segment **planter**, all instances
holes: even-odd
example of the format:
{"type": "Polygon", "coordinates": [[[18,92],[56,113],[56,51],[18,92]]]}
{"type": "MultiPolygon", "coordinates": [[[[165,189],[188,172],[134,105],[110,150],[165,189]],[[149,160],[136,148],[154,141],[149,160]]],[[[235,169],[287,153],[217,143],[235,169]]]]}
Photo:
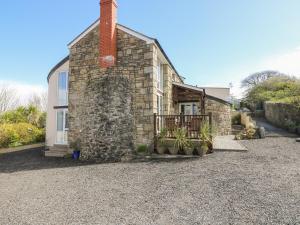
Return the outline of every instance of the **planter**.
{"type": "Polygon", "coordinates": [[[159,144],[157,147],[157,153],[163,155],[161,154],[165,154],[167,150],[167,146],[159,144]]]}
{"type": "Polygon", "coordinates": [[[80,151],[73,151],[73,155],[72,156],[74,160],[79,160],[80,156],[80,151]]]}
{"type": "Polygon", "coordinates": [[[204,148],[204,146],[200,146],[198,147],[197,148],[197,152],[200,157],[202,157],[207,154],[207,153],[209,149],[206,145],[204,148]]]}
{"type": "Polygon", "coordinates": [[[199,147],[195,150],[197,150],[197,154],[201,157],[205,156],[204,155],[204,150],[200,147],[199,147]]]}
{"type": "Polygon", "coordinates": [[[185,155],[193,155],[194,149],[194,147],[185,147],[184,150],[185,155]]]}
{"type": "Polygon", "coordinates": [[[173,155],[177,155],[179,151],[178,148],[177,148],[173,146],[169,146],[169,148],[168,149],[170,154],[173,155]]]}

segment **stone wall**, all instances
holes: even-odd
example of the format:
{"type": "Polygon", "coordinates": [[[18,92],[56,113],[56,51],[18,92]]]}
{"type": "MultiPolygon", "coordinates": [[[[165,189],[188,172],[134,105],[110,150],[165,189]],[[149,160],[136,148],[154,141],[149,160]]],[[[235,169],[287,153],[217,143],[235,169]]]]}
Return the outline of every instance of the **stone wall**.
{"type": "Polygon", "coordinates": [[[81,134],[82,142],[81,156],[83,160],[97,159],[104,161],[115,161],[122,158],[124,156],[129,155],[134,147],[133,141],[134,121],[133,116],[131,86],[130,81],[127,76],[122,76],[115,74],[117,75],[104,75],[99,77],[95,77],[88,82],[84,93],[84,97],[86,100],[83,105],[85,113],[80,119],[86,122],[82,124],[82,130],[81,134]]]}
{"type": "Polygon", "coordinates": [[[294,125],[300,125],[300,108],[295,106],[291,104],[282,103],[278,103],[266,102],[264,108],[265,106],[265,116],[268,121],[275,125],[279,127],[286,128],[290,128],[294,125]]]}
{"type": "Polygon", "coordinates": [[[153,75],[155,70],[154,58],[156,53],[155,46],[144,41],[136,38],[120,30],[117,33],[117,47],[118,51],[117,64],[115,67],[104,69],[99,67],[99,27],[96,27],[70,49],[69,99],[69,122],[70,126],[69,135],[69,139],[70,143],[79,138],[82,140],[82,159],[98,158],[109,161],[116,161],[133,150],[133,145],[144,144],[150,144],[153,140],[153,122],[154,104],[156,101],[156,94],[153,89],[154,83],[153,75]],[[120,140],[124,144],[122,149],[118,147],[120,140]],[[121,117],[119,123],[115,120],[118,114],[121,117]],[[107,87],[102,91],[101,87],[107,87]],[[117,82],[115,87],[113,81],[117,82]],[[105,118],[108,119],[105,123],[105,118]]]}
{"type": "Polygon", "coordinates": [[[213,122],[213,126],[215,129],[217,133],[217,135],[230,135],[231,133],[231,106],[230,104],[218,99],[211,97],[208,96],[205,103],[206,105],[206,113],[212,112],[213,119],[212,117],[213,122]]]}

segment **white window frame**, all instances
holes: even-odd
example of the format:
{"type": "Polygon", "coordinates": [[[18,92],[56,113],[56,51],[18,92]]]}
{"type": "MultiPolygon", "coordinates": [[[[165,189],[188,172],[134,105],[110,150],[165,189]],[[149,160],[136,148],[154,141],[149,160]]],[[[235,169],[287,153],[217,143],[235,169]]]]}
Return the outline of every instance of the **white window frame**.
{"type": "Polygon", "coordinates": [[[63,138],[63,143],[58,142],[58,135],[57,137],[58,132],[62,132],[65,134],[62,136],[65,137],[67,131],[68,132],[70,127],[66,128],[66,116],[68,113],[68,109],[57,109],[55,114],[56,118],[55,117],[56,125],[56,138],[55,143],[58,144],[67,144],[68,140],[68,137],[66,141],[65,138],[63,138]],[[63,112],[63,129],[62,131],[58,131],[58,114],[59,112],[63,112]]]}
{"type": "Polygon", "coordinates": [[[179,111],[181,114],[181,109],[182,105],[191,105],[192,107],[192,112],[193,114],[191,115],[199,115],[199,111],[198,104],[197,102],[183,102],[185,103],[181,102],[183,103],[179,103],[179,111]],[[196,111],[194,111],[194,106],[196,106],[196,111]]]}
{"type": "Polygon", "coordinates": [[[57,105],[60,106],[68,106],[68,98],[69,94],[68,96],[69,82],[69,72],[67,71],[60,71],[58,72],[57,83],[57,105]],[[59,82],[60,78],[59,80],[61,74],[62,74],[65,73],[66,75],[66,94],[65,92],[66,96],[66,104],[60,104],[59,91],[60,93],[59,86],[59,82]]]}
{"type": "Polygon", "coordinates": [[[156,72],[157,77],[156,75],[157,81],[157,86],[158,92],[159,90],[162,94],[163,93],[164,85],[164,81],[163,66],[162,62],[158,59],[157,62],[157,74],[156,72]]]}

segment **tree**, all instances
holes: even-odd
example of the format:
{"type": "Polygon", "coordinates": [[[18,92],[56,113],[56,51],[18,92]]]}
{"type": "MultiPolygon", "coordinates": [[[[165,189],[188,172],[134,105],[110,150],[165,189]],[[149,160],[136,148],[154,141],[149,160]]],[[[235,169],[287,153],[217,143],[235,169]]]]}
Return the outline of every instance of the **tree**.
{"type": "Polygon", "coordinates": [[[265,70],[267,71],[258,72],[250,75],[243,80],[241,81],[242,85],[240,85],[244,88],[250,89],[273,77],[288,77],[288,75],[278,72],[279,71],[265,70]]]}
{"type": "Polygon", "coordinates": [[[47,111],[47,92],[44,92],[40,94],[36,94],[36,93],[32,95],[30,100],[29,101],[29,105],[33,106],[40,110],[40,111],[45,112],[47,111]]]}
{"type": "Polygon", "coordinates": [[[259,84],[248,90],[246,96],[245,101],[250,105],[256,105],[261,104],[266,101],[284,102],[296,104],[300,103],[299,98],[300,100],[300,80],[293,77],[284,77],[273,77],[259,84]]]}
{"type": "Polygon", "coordinates": [[[9,87],[4,85],[0,85],[0,114],[6,111],[14,108],[17,107],[18,103],[18,99],[17,98],[14,90],[9,87]]]}

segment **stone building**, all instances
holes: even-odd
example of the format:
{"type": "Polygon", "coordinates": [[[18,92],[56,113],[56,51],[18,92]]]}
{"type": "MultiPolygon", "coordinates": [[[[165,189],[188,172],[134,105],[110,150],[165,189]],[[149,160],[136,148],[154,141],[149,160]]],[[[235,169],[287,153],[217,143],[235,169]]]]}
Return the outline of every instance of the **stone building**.
{"type": "Polygon", "coordinates": [[[184,84],[184,80],[179,74],[157,40],[135,31],[116,22],[117,5],[116,0],[101,0],[101,18],[95,22],[69,44],[69,55],[55,66],[48,75],[49,89],[46,141],[50,149],[45,155],[52,156],[62,156],[68,151],[70,143],[80,140],[81,144],[81,158],[85,160],[118,161],[123,157],[133,152],[136,146],[144,144],[152,147],[154,136],[154,113],[161,115],[167,115],[183,113],[196,115],[202,113],[213,112],[214,123],[219,127],[220,134],[230,134],[230,104],[223,99],[205,94],[205,89],[184,84]]]}

